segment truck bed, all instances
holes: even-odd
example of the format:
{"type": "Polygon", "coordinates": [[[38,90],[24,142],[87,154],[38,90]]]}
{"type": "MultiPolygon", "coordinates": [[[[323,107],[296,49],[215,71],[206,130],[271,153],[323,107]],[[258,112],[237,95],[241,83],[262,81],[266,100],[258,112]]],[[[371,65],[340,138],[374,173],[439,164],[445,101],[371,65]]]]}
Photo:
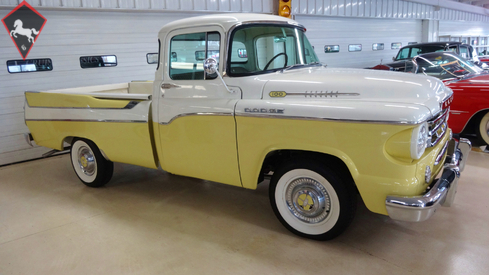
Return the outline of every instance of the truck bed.
{"type": "Polygon", "coordinates": [[[94,86],[77,88],[34,92],[26,92],[25,111],[25,120],[36,144],[58,150],[63,150],[65,142],[70,143],[75,138],[85,138],[93,141],[110,161],[128,163],[153,168],[157,167],[152,144],[152,128],[149,110],[151,105],[152,82],[139,81],[137,82],[94,86]]]}

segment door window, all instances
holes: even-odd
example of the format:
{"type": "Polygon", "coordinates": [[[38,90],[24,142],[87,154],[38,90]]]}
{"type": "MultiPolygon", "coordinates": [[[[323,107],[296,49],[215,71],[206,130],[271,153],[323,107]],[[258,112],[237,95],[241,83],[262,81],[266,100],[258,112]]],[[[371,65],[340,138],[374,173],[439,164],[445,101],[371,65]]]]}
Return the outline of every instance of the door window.
{"type": "Polygon", "coordinates": [[[213,79],[217,77],[217,74],[210,75],[204,73],[203,65],[206,58],[215,58],[219,65],[220,35],[218,32],[202,32],[200,33],[196,33],[176,35],[171,39],[170,46],[170,50],[172,58],[170,59],[169,70],[170,78],[174,80],[194,80],[213,79]]]}

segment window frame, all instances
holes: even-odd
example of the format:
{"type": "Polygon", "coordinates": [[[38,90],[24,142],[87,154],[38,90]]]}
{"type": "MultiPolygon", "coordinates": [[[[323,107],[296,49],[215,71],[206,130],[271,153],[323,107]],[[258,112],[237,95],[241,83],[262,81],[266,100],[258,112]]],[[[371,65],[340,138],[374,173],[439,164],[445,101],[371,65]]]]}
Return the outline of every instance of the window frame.
{"type": "Polygon", "coordinates": [[[116,67],[118,64],[117,56],[114,54],[108,54],[104,55],[95,55],[81,56],[79,57],[80,67],[83,69],[102,68],[109,67],[116,67]],[[115,63],[106,63],[109,64],[116,64],[114,65],[106,66],[104,61],[104,66],[87,67],[83,67],[82,64],[82,59],[85,58],[99,58],[103,60],[104,57],[109,57],[107,56],[111,56],[115,57],[115,63]]]}
{"type": "MultiPolygon", "coordinates": [[[[167,40],[167,52],[169,57],[169,61],[167,63],[166,75],[173,81],[178,81],[182,80],[186,81],[191,80],[195,81],[200,80],[213,80],[217,78],[217,73],[212,75],[211,78],[203,69],[204,78],[192,79],[174,79],[173,77],[175,74],[172,75],[171,68],[173,61],[171,61],[171,56],[172,52],[177,52],[172,50],[172,42],[175,37],[183,35],[187,35],[203,33],[206,35],[204,39],[205,43],[205,57],[208,53],[208,49],[209,33],[214,33],[219,35],[219,53],[218,64],[221,64],[220,60],[222,60],[221,55],[223,48],[223,37],[224,35],[222,31],[218,29],[210,29],[206,27],[200,28],[189,28],[175,31],[169,33],[167,40]]],[[[188,52],[192,52],[195,60],[195,50],[188,52]]],[[[203,64],[207,58],[205,58],[202,63],[203,64]]]]}
{"type": "MultiPolygon", "coordinates": [[[[22,60],[18,59],[14,60],[7,60],[6,62],[7,70],[9,74],[30,73],[41,72],[48,72],[53,70],[53,63],[51,58],[37,58],[35,59],[28,59],[22,60]],[[51,66],[51,68],[46,70],[37,70],[37,65],[35,71],[22,71],[22,70],[18,72],[11,72],[9,68],[9,62],[24,62],[33,61],[36,60],[49,60],[49,62],[51,66]]],[[[16,65],[14,66],[22,66],[20,65],[14,64],[16,65]]],[[[29,64],[22,64],[25,65],[31,65],[29,64]]],[[[35,63],[32,64],[36,65],[35,63]]]]}

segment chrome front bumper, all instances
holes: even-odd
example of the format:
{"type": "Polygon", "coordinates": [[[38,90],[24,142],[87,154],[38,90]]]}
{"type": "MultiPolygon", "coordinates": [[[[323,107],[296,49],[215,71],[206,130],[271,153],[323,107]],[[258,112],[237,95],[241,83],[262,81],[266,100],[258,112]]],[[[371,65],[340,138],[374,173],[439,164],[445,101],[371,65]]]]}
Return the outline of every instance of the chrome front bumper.
{"type": "Polygon", "coordinates": [[[404,197],[396,196],[387,196],[386,202],[386,206],[389,217],[395,220],[414,222],[419,222],[424,221],[430,218],[440,206],[450,207],[453,202],[457,189],[457,183],[461,173],[464,169],[467,158],[472,147],[470,141],[461,137],[459,141],[453,139],[449,141],[447,154],[441,178],[437,180],[433,186],[423,196],[408,196],[404,197]]]}

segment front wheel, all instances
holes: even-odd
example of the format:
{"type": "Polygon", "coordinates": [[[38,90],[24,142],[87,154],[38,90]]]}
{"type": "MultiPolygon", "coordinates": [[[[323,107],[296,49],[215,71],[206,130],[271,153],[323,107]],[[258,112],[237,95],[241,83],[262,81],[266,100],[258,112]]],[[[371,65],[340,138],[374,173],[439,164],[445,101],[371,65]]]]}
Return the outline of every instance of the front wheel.
{"type": "Polygon", "coordinates": [[[275,172],[269,187],[271,204],[275,214],[282,224],[294,234],[304,237],[317,240],[328,240],[336,237],[342,233],[352,221],[356,208],[356,197],[352,183],[342,179],[322,163],[304,160],[302,161],[290,161],[275,172]]]}
{"type": "Polygon", "coordinates": [[[106,184],[111,178],[113,174],[113,162],[109,161],[104,158],[96,145],[92,141],[84,139],[76,139],[72,145],[70,155],[73,168],[79,179],[86,185],[90,187],[100,187],[106,184]]]}
{"type": "Polygon", "coordinates": [[[489,145],[489,112],[487,112],[481,119],[477,130],[478,135],[485,143],[485,144],[489,145]]]}

